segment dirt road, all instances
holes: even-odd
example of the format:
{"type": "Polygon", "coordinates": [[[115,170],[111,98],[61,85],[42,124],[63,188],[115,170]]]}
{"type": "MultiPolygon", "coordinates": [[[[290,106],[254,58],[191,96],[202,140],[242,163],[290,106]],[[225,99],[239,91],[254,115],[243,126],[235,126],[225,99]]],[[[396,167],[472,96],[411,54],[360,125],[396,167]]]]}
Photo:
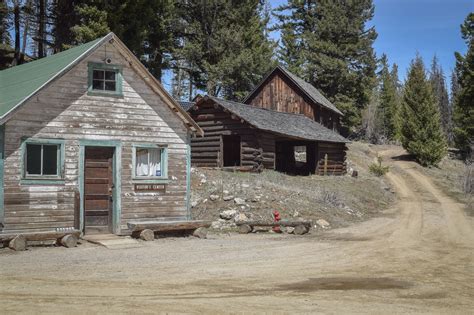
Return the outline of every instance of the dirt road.
{"type": "MultiPolygon", "coordinates": [[[[396,206],[383,216],[349,228],[301,237],[270,234],[236,235],[214,235],[208,240],[191,239],[163,239],[147,243],[138,248],[116,251],[86,244],[74,249],[56,248],[36,248],[26,252],[0,251],[0,299],[3,312],[52,313],[183,313],[316,313],[470,313],[474,308],[474,240],[473,218],[465,216],[462,205],[455,202],[436,187],[430,179],[415,169],[412,162],[391,160],[391,172],[387,175],[399,196],[396,206]]],[[[388,158],[399,155],[398,151],[385,151],[384,155],[388,158]]]]}

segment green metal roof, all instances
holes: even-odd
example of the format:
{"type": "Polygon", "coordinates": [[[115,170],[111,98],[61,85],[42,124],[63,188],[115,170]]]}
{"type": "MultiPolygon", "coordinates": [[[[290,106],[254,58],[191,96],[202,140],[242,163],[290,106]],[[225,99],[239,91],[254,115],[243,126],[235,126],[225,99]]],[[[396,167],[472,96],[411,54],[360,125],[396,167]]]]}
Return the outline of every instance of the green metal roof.
{"type": "Polygon", "coordinates": [[[100,43],[108,35],[90,42],[44,58],[0,71],[0,119],[2,119],[11,111],[27,99],[52,79],[69,69],[72,65],[88,52],[100,43]]]}

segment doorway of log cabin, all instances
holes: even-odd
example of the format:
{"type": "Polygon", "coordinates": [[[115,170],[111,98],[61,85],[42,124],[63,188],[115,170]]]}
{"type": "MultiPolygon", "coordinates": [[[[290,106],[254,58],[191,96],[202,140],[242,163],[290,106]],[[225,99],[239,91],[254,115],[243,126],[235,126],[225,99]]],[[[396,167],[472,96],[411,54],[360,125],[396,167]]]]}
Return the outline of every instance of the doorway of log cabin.
{"type": "Polygon", "coordinates": [[[85,147],[84,180],[84,234],[111,233],[113,222],[113,195],[114,185],[113,162],[115,147],[85,147]]]}
{"type": "Polygon", "coordinates": [[[241,141],[240,136],[232,135],[222,135],[223,151],[222,149],[223,155],[223,167],[241,166],[241,141]]]}

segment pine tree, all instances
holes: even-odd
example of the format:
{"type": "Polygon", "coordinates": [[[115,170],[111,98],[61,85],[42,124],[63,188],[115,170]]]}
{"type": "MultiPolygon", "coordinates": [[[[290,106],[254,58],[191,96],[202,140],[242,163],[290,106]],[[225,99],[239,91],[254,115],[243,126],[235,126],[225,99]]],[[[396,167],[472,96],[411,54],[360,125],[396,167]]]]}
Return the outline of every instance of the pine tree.
{"type": "Polygon", "coordinates": [[[79,24],[73,26],[71,29],[75,44],[79,44],[88,42],[93,40],[99,37],[104,36],[110,31],[107,20],[107,11],[101,9],[96,6],[87,4],[81,4],[75,7],[76,13],[79,17],[79,24]]]}
{"type": "Polygon", "coordinates": [[[430,82],[427,78],[425,68],[421,57],[417,56],[411,63],[407,78],[405,85],[402,107],[402,117],[403,117],[401,129],[403,147],[411,154],[413,154],[419,163],[424,166],[435,165],[446,155],[446,142],[440,124],[440,115],[430,82]]]}
{"type": "Polygon", "coordinates": [[[432,86],[435,98],[437,102],[440,114],[441,124],[444,133],[447,139],[451,139],[451,114],[448,94],[445,81],[445,77],[441,66],[438,62],[437,56],[434,56],[432,62],[430,76],[430,82],[432,86]]]}
{"type": "Polygon", "coordinates": [[[398,66],[395,62],[392,66],[392,70],[391,70],[390,74],[392,81],[392,83],[395,89],[396,94],[395,103],[396,108],[394,120],[394,126],[395,130],[394,134],[393,139],[399,141],[401,138],[401,111],[402,89],[402,85],[399,79],[398,74],[398,66]]]}
{"type": "Polygon", "coordinates": [[[397,122],[398,110],[397,89],[392,74],[389,69],[388,60],[385,54],[383,54],[380,61],[382,68],[379,75],[380,85],[380,103],[377,109],[377,120],[380,125],[380,136],[388,140],[393,140],[397,133],[397,122]]]}
{"type": "Polygon", "coordinates": [[[463,25],[461,25],[461,33],[468,46],[468,51],[464,57],[460,53],[456,52],[456,71],[457,81],[459,86],[454,95],[453,110],[455,142],[457,148],[463,151],[466,156],[470,155],[472,151],[472,147],[474,143],[474,13],[470,13],[465,20],[463,25]]]}
{"type": "Polygon", "coordinates": [[[360,127],[362,110],[369,102],[372,90],[376,82],[375,78],[376,62],[375,54],[372,46],[377,36],[375,29],[366,25],[373,17],[374,11],[372,0],[351,1],[335,0],[308,1],[290,0],[287,5],[277,9],[283,13],[277,16],[281,22],[276,26],[282,31],[283,52],[279,54],[286,56],[284,62],[289,63],[293,67],[300,67],[299,73],[308,81],[323,92],[344,114],[342,123],[346,133],[355,131],[360,127]],[[288,29],[295,31],[289,33],[288,29]]]}
{"type": "Polygon", "coordinates": [[[59,52],[69,48],[76,44],[75,35],[72,30],[73,27],[80,24],[80,19],[79,12],[75,9],[83,2],[76,0],[57,0],[52,3],[51,15],[52,25],[53,46],[54,52],[59,52]]]}
{"type": "Polygon", "coordinates": [[[11,46],[11,37],[8,31],[11,25],[10,18],[9,20],[10,15],[10,11],[6,0],[0,0],[0,70],[4,69],[10,66],[12,61],[14,57],[14,50],[11,46]]]}
{"type": "Polygon", "coordinates": [[[199,89],[205,90],[210,95],[222,96],[229,99],[238,100],[245,96],[262,77],[266,73],[273,67],[272,57],[273,53],[273,44],[269,39],[267,31],[268,16],[264,14],[264,6],[259,0],[248,0],[240,1],[238,7],[232,0],[218,1],[181,1],[180,6],[180,15],[184,22],[185,38],[185,45],[175,53],[189,62],[190,73],[193,84],[199,89]]]}

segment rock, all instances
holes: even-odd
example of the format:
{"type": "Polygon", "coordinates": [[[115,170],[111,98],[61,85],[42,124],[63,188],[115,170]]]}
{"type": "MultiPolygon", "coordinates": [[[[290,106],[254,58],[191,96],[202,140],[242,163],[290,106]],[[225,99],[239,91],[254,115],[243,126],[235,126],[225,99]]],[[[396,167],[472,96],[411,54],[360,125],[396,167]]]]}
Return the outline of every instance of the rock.
{"type": "Polygon", "coordinates": [[[198,202],[197,201],[193,201],[191,204],[191,207],[194,208],[198,205],[198,202]]]}
{"type": "Polygon", "coordinates": [[[193,231],[193,236],[203,239],[206,239],[207,237],[207,232],[208,232],[206,228],[202,227],[200,227],[193,231]]]}
{"type": "Polygon", "coordinates": [[[201,185],[206,183],[207,182],[206,178],[202,178],[200,182],[201,185]]]}
{"type": "Polygon", "coordinates": [[[291,234],[294,232],[295,228],[293,227],[286,227],[286,233],[291,234]]]}
{"type": "Polygon", "coordinates": [[[230,220],[234,218],[237,214],[237,211],[235,210],[225,210],[220,213],[220,218],[224,219],[225,220],[230,220]]]}
{"type": "Polygon", "coordinates": [[[248,219],[248,217],[243,213],[238,213],[238,214],[234,216],[234,221],[236,222],[247,221],[248,219]]]}
{"type": "Polygon", "coordinates": [[[248,225],[244,224],[244,225],[239,226],[239,233],[243,234],[247,234],[251,232],[252,231],[252,227],[248,225]]]}
{"type": "Polygon", "coordinates": [[[357,176],[358,178],[358,171],[357,170],[353,170],[352,173],[352,175],[351,176],[356,178],[357,176]]]}
{"type": "Polygon", "coordinates": [[[221,229],[223,225],[224,224],[220,221],[213,221],[211,224],[211,228],[216,229],[221,229]]]}
{"type": "Polygon", "coordinates": [[[242,198],[237,198],[239,197],[235,198],[234,197],[234,202],[238,205],[243,205],[245,204],[245,200],[242,198]]]}
{"type": "Polygon", "coordinates": [[[225,195],[229,195],[231,193],[227,190],[223,190],[223,194],[225,195]]]}
{"type": "Polygon", "coordinates": [[[19,234],[21,235],[18,235],[9,242],[9,248],[14,250],[17,251],[22,251],[26,250],[27,245],[27,241],[24,235],[19,234]]]}
{"type": "Polygon", "coordinates": [[[146,230],[141,231],[139,236],[140,238],[141,239],[145,241],[153,241],[154,239],[154,233],[153,231],[149,229],[144,229],[146,230]]]}
{"type": "Polygon", "coordinates": [[[317,225],[324,229],[329,227],[330,226],[329,222],[325,221],[327,220],[322,219],[318,219],[316,222],[317,225]]]}
{"type": "Polygon", "coordinates": [[[223,198],[224,201],[230,201],[234,199],[234,196],[230,195],[225,195],[223,198]]]}
{"type": "Polygon", "coordinates": [[[255,203],[260,201],[261,196],[260,198],[260,196],[255,196],[250,200],[255,203]]]}
{"type": "Polygon", "coordinates": [[[215,201],[219,199],[219,196],[217,195],[210,195],[209,198],[211,201],[215,201]]]}
{"type": "Polygon", "coordinates": [[[293,217],[295,217],[299,216],[299,212],[296,210],[294,210],[293,217]]]}
{"type": "Polygon", "coordinates": [[[294,228],[293,233],[297,235],[302,235],[308,233],[308,228],[306,226],[302,225],[299,225],[294,228]]]}
{"type": "Polygon", "coordinates": [[[248,188],[251,186],[248,184],[242,184],[241,187],[244,188],[248,188]]]}

